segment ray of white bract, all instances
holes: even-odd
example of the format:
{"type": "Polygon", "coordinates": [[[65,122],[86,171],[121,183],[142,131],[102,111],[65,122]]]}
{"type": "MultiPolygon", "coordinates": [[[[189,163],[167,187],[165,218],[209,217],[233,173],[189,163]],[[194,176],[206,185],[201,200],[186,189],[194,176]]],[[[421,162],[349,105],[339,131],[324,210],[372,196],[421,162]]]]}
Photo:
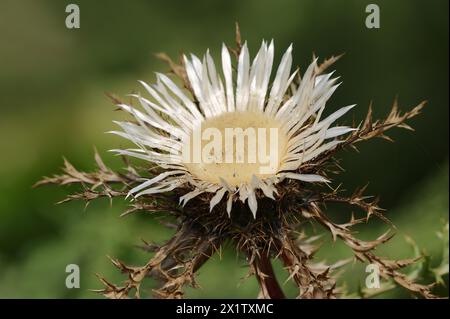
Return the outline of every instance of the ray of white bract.
{"type": "Polygon", "coordinates": [[[330,127],[338,119],[351,109],[354,105],[341,108],[324,118],[322,116],[326,103],[338,86],[331,73],[317,76],[317,60],[313,61],[307,69],[298,86],[292,84],[297,71],[291,73],[292,61],[292,45],[286,50],[270,84],[274,57],[274,44],[263,41],[260,50],[251,62],[247,43],[243,45],[239,55],[235,74],[234,74],[229,50],[223,44],[221,52],[222,72],[219,73],[209,52],[201,59],[193,55],[184,58],[187,76],[196,98],[190,96],[166,75],[157,73],[157,82],[151,86],[141,81],[142,85],[154,102],[140,95],[132,95],[139,103],[141,109],[121,103],[119,107],[134,116],[137,123],[125,122],[115,122],[123,130],[110,132],[132,141],[138,148],[111,151],[152,162],[166,170],[159,175],[144,181],[128,193],[134,197],[170,191],[187,183],[193,189],[180,198],[180,204],[184,205],[190,200],[203,193],[214,193],[210,202],[211,211],[224,197],[227,202],[227,210],[230,215],[234,200],[246,201],[255,217],[258,205],[255,190],[260,189],[265,196],[274,199],[276,192],[276,184],[285,179],[294,179],[306,182],[329,182],[320,175],[302,174],[299,170],[302,164],[312,160],[322,153],[332,149],[341,142],[336,138],[354,129],[344,126],[330,127]],[[183,146],[182,140],[191,134],[196,124],[225,113],[237,111],[262,112],[280,122],[288,137],[287,152],[281,160],[278,172],[270,177],[261,179],[253,175],[252,180],[232,188],[223,178],[216,184],[198,179],[187,170],[182,161],[181,151],[183,146]],[[288,89],[294,93],[286,99],[288,89]]]}

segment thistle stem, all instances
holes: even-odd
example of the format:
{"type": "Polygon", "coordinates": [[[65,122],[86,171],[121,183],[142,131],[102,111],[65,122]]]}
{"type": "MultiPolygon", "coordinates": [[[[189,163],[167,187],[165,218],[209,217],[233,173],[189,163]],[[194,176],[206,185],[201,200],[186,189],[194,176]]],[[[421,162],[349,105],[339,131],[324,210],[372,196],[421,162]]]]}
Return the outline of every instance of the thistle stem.
{"type": "Polygon", "coordinates": [[[285,299],[285,296],[278,282],[276,277],[269,257],[262,253],[261,256],[256,257],[253,264],[255,271],[261,290],[262,294],[264,298],[277,299],[285,299]]]}

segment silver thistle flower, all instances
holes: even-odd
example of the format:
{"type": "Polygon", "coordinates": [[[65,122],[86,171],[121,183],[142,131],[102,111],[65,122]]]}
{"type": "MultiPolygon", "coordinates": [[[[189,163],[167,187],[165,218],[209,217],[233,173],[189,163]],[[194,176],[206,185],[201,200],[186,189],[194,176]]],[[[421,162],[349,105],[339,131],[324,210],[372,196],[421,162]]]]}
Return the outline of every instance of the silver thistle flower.
{"type": "Polygon", "coordinates": [[[117,153],[142,159],[160,166],[164,170],[158,175],[146,180],[129,191],[129,195],[138,196],[167,192],[188,183],[192,190],[179,198],[182,204],[205,192],[215,194],[210,201],[210,211],[221,201],[223,197],[227,197],[227,211],[230,215],[234,200],[247,201],[252,213],[256,216],[257,206],[256,190],[260,189],[266,197],[274,199],[277,184],[286,179],[294,179],[306,182],[329,182],[324,176],[303,173],[302,168],[317,156],[334,148],[342,142],[336,138],[354,130],[346,126],[332,126],[334,122],[350,110],[354,105],[341,108],[323,119],[322,115],[328,100],[339,85],[331,73],[318,75],[317,58],[310,64],[299,84],[292,83],[299,70],[291,73],[292,59],[292,45],[285,51],[277,70],[272,84],[270,80],[274,59],[274,44],[263,41],[259,51],[251,64],[249,51],[245,43],[238,57],[236,77],[234,75],[230,54],[226,46],[222,45],[222,76],[217,70],[209,51],[200,59],[192,54],[190,59],[183,56],[188,80],[195,96],[191,96],[166,75],[157,72],[157,83],[151,86],[141,81],[147,93],[152,97],[152,101],[140,95],[132,95],[139,101],[142,111],[130,105],[122,104],[117,105],[133,115],[137,122],[115,122],[124,130],[111,132],[128,139],[137,145],[138,149],[112,150],[117,153]],[[184,160],[183,150],[191,147],[194,131],[213,127],[224,133],[227,128],[258,129],[276,129],[278,133],[276,161],[269,174],[261,174],[262,162],[250,163],[247,159],[240,162],[224,163],[222,158],[206,163],[202,161],[195,163],[184,160]],[[292,90],[292,95],[286,99],[287,90],[292,90]]]}
{"type": "Polygon", "coordinates": [[[419,114],[426,102],[421,103],[405,113],[400,112],[396,101],[385,120],[373,120],[371,107],[364,121],[355,127],[333,126],[334,122],[350,110],[354,105],[341,108],[324,117],[325,105],[338,86],[331,73],[323,73],[339,57],[333,57],[319,64],[315,58],[301,78],[297,69],[292,74],[292,45],[286,50],[270,84],[274,54],[274,44],[264,42],[251,64],[247,44],[242,45],[237,27],[235,50],[222,46],[222,73],[218,72],[208,51],[202,61],[193,55],[178,64],[162,53],[158,56],[169,64],[171,71],[183,84],[182,88],[165,74],[157,74],[157,83],[151,86],[141,82],[150,98],[133,93],[140,105],[139,109],[111,96],[115,104],[133,115],[136,122],[116,122],[123,130],[112,132],[133,142],[138,148],[112,150],[119,154],[139,158],[156,165],[137,169],[126,160],[127,168],[125,173],[116,172],[107,167],[96,152],[97,172],[81,172],[65,160],[64,174],[45,178],[36,184],[82,184],[84,191],[68,196],[64,201],[79,199],[88,201],[102,197],[134,197],[131,207],[123,216],[136,211],[159,212],[175,218],[176,234],[162,246],[144,243],[143,249],[156,252],[142,267],[131,267],[116,259],[111,262],[129,277],[122,286],[117,286],[100,277],[105,288],[97,291],[109,298],[140,297],[141,283],[149,276],[161,279],[161,286],[153,291],[158,298],[182,298],[184,285],[196,287],[195,272],[226,242],[230,242],[245,258],[260,286],[260,298],[285,298],[284,293],[273,271],[271,259],[280,259],[298,289],[298,298],[335,298],[346,292],[336,286],[334,271],[349,260],[342,260],[333,265],[313,261],[317,237],[306,237],[301,226],[305,220],[322,225],[331,235],[334,241],[340,239],[349,247],[357,260],[376,265],[389,284],[384,290],[400,285],[411,292],[426,298],[435,298],[431,285],[415,283],[420,278],[403,273],[398,270],[416,262],[417,258],[397,261],[377,256],[373,251],[392,237],[390,230],[370,242],[355,238],[352,227],[374,216],[388,222],[376,200],[364,195],[365,188],[358,189],[350,196],[341,195],[341,189],[321,190],[320,184],[328,183],[327,173],[340,167],[333,161],[339,150],[376,137],[390,139],[384,132],[394,127],[410,128],[405,121],[419,114]],[[334,222],[321,210],[329,202],[345,203],[364,212],[366,216],[340,224],[334,222]],[[277,154],[276,161],[250,160],[251,153],[263,146],[277,154]],[[249,133],[251,128],[277,131],[274,139],[265,135],[252,144],[249,133]],[[191,161],[189,155],[193,155],[199,135],[202,157],[200,161],[191,161]],[[226,133],[229,128],[240,128],[239,134],[232,135],[232,143],[227,146],[226,133]],[[203,138],[204,133],[221,138],[205,142],[203,138]],[[244,145],[238,162],[238,139],[244,145]],[[238,59],[234,71],[230,52],[238,59]],[[230,152],[235,161],[222,161],[230,152]]]}

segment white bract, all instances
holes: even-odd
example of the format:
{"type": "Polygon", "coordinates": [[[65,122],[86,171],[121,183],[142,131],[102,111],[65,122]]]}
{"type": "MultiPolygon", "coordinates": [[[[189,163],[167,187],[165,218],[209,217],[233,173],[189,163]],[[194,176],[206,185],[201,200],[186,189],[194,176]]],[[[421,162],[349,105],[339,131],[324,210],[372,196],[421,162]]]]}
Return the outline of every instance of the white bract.
{"type": "MultiPolygon", "coordinates": [[[[338,86],[331,73],[317,75],[317,60],[313,61],[307,69],[298,85],[292,82],[298,71],[291,73],[292,59],[292,45],[284,54],[271,84],[270,81],[274,57],[274,44],[263,41],[261,48],[251,64],[247,44],[242,47],[234,74],[229,50],[223,44],[222,51],[222,74],[219,73],[208,51],[202,60],[192,54],[190,59],[184,56],[189,83],[195,96],[191,96],[164,74],[157,74],[157,82],[151,86],[141,82],[151,99],[138,95],[133,95],[139,102],[141,109],[121,103],[120,108],[132,114],[138,123],[116,122],[123,130],[112,132],[133,142],[138,148],[111,150],[117,153],[142,159],[160,166],[163,172],[130,190],[129,194],[135,197],[170,191],[187,184],[192,189],[179,199],[182,205],[202,193],[214,193],[210,201],[210,210],[226,196],[228,215],[235,200],[246,202],[255,217],[257,210],[256,190],[260,189],[265,196],[275,200],[276,184],[287,178],[308,182],[329,182],[323,176],[312,174],[302,174],[301,167],[323,153],[336,147],[341,142],[336,138],[353,130],[349,126],[330,126],[339,118],[351,109],[354,105],[341,108],[325,118],[322,116],[326,103],[338,86]],[[273,173],[261,174],[261,166],[265,163],[255,162],[188,162],[183,155],[183,149],[190,148],[195,130],[213,127],[221,134],[230,128],[278,129],[275,165],[273,173]]],[[[261,148],[262,138],[256,145],[261,148]]]]}

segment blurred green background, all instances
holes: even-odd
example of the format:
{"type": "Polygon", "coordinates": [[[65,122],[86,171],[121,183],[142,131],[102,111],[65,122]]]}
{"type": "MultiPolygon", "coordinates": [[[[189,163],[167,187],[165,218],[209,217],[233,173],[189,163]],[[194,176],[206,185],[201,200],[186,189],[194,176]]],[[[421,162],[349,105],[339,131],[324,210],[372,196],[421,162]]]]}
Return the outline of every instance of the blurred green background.
{"type": "MultiPolygon", "coordinates": [[[[333,66],[344,82],[328,104],[330,110],[353,103],[359,104],[347,121],[362,119],[372,99],[376,117],[387,113],[395,96],[399,96],[400,104],[405,110],[426,98],[429,103],[422,115],[411,121],[416,133],[398,129],[390,132],[396,143],[375,140],[360,146],[360,153],[348,151],[341,154],[346,171],[336,178],[336,185],[341,181],[349,191],[370,181],[367,193],[381,196],[381,206],[388,210],[387,215],[398,227],[397,236],[378,253],[393,257],[408,257],[413,253],[403,238],[407,233],[438,263],[443,245],[435,234],[448,218],[448,44],[448,1],[323,1],[260,1],[255,0],[239,1],[92,1],[0,0],[0,7],[0,211],[0,298],[96,298],[89,289],[102,287],[93,274],[98,272],[117,284],[123,278],[107,260],[106,255],[115,256],[131,264],[144,264],[148,256],[134,247],[142,239],[160,241],[169,238],[170,232],[144,214],[118,218],[127,203],[115,200],[112,207],[104,200],[93,203],[85,210],[82,202],[53,205],[71,190],[57,187],[30,188],[40,177],[58,172],[64,154],[78,169],[94,169],[93,150],[94,144],[109,166],[121,169],[121,161],[105,151],[123,145],[123,140],[104,133],[114,127],[112,121],[118,117],[104,91],[124,95],[140,88],[136,80],[154,81],[153,71],[168,71],[166,66],[152,55],[162,50],[175,58],[181,51],[202,54],[208,48],[218,57],[222,41],[233,45],[235,20],[240,23],[243,38],[248,40],[253,56],[262,39],[275,39],[277,62],[290,43],[294,43],[294,60],[302,69],[309,63],[313,52],[321,58],[345,52],[346,56],[333,66]],[[81,28],[70,30],[65,27],[65,6],[71,2],[79,4],[81,12],[81,28]],[[368,29],[364,25],[366,4],[377,3],[381,9],[381,29],[368,29]],[[81,288],[69,290],[65,286],[65,266],[74,263],[81,266],[81,288]]],[[[188,289],[188,297],[256,297],[257,285],[253,278],[241,282],[248,269],[234,251],[226,248],[222,260],[217,255],[200,271],[198,280],[202,288],[197,290],[188,289]]],[[[319,257],[331,262],[351,255],[341,244],[332,244],[327,235],[319,257]]],[[[363,283],[366,275],[363,266],[357,264],[348,266],[343,278],[352,289],[363,283]]],[[[373,238],[387,229],[385,225],[375,222],[360,228],[361,238],[373,238]]],[[[329,208],[337,218],[349,217],[349,208],[329,208]]],[[[406,297],[405,291],[395,290],[389,297],[406,297]]],[[[288,283],[286,289],[293,292],[288,283]]]]}

